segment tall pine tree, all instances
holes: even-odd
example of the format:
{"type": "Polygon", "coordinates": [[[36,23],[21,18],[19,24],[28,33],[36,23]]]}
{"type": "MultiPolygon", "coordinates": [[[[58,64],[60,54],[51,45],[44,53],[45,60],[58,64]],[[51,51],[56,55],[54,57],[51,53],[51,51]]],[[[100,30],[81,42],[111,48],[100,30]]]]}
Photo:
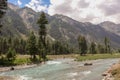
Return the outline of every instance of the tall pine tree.
{"type": "Polygon", "coordinates": [[[85,37],[80,35],[78,38],[79,49],[80,51],[80,55],[85,55],[87,52],[88,47],[87,46],[87,42],[85,38],[85,37]]]}
{"type": "Polygon", "coordinates": [[[48,24],[48,20],[47,20],[44,12],[42,12],[39,19],[38,19],[37,23],[39,26],[39,43],[38,41],[39,54],[40,58],[41,58],[45,61],[46,60],[47,50],[46,37],[47,34],[46,29],[46,24],[48,24]]]}
{"type": "Polygon", "coordinates": [[[96,44],[93,42],[91,42],[90,49],[90,53],[92,54],[96,54],[97,53],[96,48],[96,44]]]}
{"type": "Polygon", "coordinates": [[[110,41],[106,36],[104,40],[105,48],[105,53],[111,53],[110,41]]]}

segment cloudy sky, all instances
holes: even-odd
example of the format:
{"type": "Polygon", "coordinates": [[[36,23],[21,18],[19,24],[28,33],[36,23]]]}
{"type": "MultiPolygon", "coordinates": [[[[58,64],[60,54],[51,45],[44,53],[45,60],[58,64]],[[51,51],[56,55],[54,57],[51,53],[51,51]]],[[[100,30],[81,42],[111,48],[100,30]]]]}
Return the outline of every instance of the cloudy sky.
{"type": "Polygon", "coordinates": [[[120,23],[120,0],[8,0],[9,2],[19,6],[22,7],[26,6],[30,8],[31,8],[37,12],[42,11],[44,11],[51,15],[58,14],[60,14],[65,15],[74,19],[81,22],[91,22],[96,24],[104,21],[111,21],[116,23],[120,23]]]}

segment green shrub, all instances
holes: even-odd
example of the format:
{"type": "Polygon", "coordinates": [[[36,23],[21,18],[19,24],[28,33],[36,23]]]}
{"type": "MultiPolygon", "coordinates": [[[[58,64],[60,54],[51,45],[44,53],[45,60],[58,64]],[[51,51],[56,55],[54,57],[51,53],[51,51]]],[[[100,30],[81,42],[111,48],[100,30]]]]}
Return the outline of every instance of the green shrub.
{"type": "Polygon", "coordinates": [[[14,61],[16,58],[16,51],[14,49],[10,48],[9,49],[7,53],[6,57],[8,60],[9,61],[14,61]]]}

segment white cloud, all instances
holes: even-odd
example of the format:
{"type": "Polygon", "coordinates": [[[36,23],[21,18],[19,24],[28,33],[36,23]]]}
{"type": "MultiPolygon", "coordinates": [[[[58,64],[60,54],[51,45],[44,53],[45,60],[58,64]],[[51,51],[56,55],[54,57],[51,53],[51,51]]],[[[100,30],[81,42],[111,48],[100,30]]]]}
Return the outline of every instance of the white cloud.
{"type": "MultiPolygon", "coordinates": [[[[119,3],[120,5],[120,0],[50,0],[51,5],[50,3],[49,7],[46,5],[42,5],[45,3],[41,2],[44,0],[32,0],[27,4],[25,5],[30,8],[31,8],[37,12],[43,11],[48,12],[48,14],[52,15],[56,14],[60,14],[65,15],[74,19],[81,22],[86,22],[99,23],[105,21],[110,21],[118,23],[120,23],[120,8],[119,3]]],[[[18,0],[18,3],[21,4],[23,3],[20,3],[20,0],[18,0]]]]}
{"type": "Polygon", "coordinates": [[[17,3],[20,7],[22,4],[23,3],[19,0],[17,2],[17,3]]]}
{"type": "Polygon", "coordinates": [[[50,0],[51,4],[48,9],[48,13],[51,15],[57,14],[61,14],[65,15],[74,19],[82,22],[86,22],[99,23],[105,21],[112,21],[118,23],[120,23],[119,20],[120,22],[120,8],[119,3],[120,5],[120,0],[50,0]]]}
{"type": "Polygon", "coordinates": [[[24,5],[26,6],[33,9],[33,10],[37,12],[44,11],[46,12],[47,10],[47,5],[42,5],[42,1],[40,0],[31,0],[28,4],[24,5]]]}

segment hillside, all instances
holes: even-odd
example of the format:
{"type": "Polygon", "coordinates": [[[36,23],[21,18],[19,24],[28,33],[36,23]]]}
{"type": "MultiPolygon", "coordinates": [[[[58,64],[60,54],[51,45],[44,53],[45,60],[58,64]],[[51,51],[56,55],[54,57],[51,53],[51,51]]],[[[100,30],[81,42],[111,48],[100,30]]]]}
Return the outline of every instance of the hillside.
{"type": "Polygon", "coordinates": [[[100,24],[100,26],[102,26],[105,30],[115,33],[115,34],[120,36],[120,24],[116,24],[112,22],[107,21],[100,24]]]}
{"type": "MultiPolygon", "coordinates": [[[[120,47],[120,25],[114,24],[113,22],[113,26],[109,23],[106,22],[96,25],[93,24],[88,22],[85,23],[79,22],[70,18],[66,16],[55,14],[57,15],[51,16],[47,14],[46,15],[48,19],[49,23],[47,26],[48,34],[48,36],[53,40],[60,40],[69,42],[72,46],[72,44],[77,45],[77,37],[81,34],[85,36],[87,38],[88,42],[94,41],[97,42],[103,42],[105,36],[109,37],[111,41],[111,45],[118,48],[120,47]],[[116,25],[117,25],[115,30],[112,28],[116,25]]],[[[3,36],[10,36],[10,35],[18,37],[27,38],[29,33],[31,30],[35,32],[37,36],[38,28],[38,27],[36,23],[40,15],[40,13],[38,13],[29,8],[25,7],[24,8],[20,8],[12,4],[9,4],[9,8],[6,15],[3,20],[4,24],[4,26],[2,30],[3,36]]]]}

